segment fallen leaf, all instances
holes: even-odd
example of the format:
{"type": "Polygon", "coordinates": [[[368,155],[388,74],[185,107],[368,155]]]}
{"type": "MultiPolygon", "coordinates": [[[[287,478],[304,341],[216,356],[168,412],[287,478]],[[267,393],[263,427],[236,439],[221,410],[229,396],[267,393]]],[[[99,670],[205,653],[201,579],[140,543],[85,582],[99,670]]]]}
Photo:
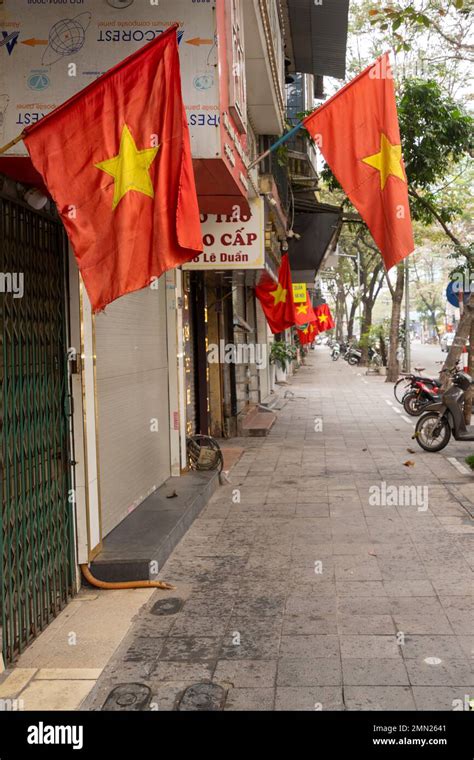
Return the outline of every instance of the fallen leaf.
{"type": "Polygon", "coordinates": [[[169,499],[170,499],[178,496],[177,492],[175,490],[170,494],[165,497],[169,499]]]}
{"type": "Polygon", "coordinates": [[[415,462],[411,460],[408,460],[402,464],[407,467],[411,467],[415,466],[415,462]]]}
{"type": "Polygon", "coordinates": [[[371,551],[369,551],[368,554],[372,556],[378,556],[375,552],[371,551]]]}
{"type": "Polygon", "coordinates": [[[406,449],[408,453],[415,454],[416,452],[416,451],[410,448],[408,448],[406,449]]]}

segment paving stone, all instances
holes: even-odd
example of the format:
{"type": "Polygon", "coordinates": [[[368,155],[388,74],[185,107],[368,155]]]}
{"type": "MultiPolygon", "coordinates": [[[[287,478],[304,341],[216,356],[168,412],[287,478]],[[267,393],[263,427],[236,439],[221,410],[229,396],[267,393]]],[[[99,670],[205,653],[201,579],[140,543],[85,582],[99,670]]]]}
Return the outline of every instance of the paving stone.
{"type": "Polygon", "coordinates": [[[474,685],[472,669],[466,659],[428,657],[426,658],[418,658],[406,659],[406,666],[411,684],[417,686],[452,686],[456,684],[462,683],[474,685]]]}
{"type": "MultiPolygon", "coordinates": [[[[463,647],[460,639],[454,635],[428,635],[408,634],[404,637],[404,642],[400,649],[404,659],[413,659],[429,657],[437,657],[442,659],[451,658],[458,659],[469,658],[470,652],[463,647]]],[[[466,642],[466,648],[470,644],[466,642]]]]}
{"type": "Polygon", "coordinates": [[[164,644],[161,653],[161,659],[165,660],[189,662],[211,660],[217,659],[219,649],[221,640],[219,638],[202,636],[184,636],[182,637],[169,637],[164,644]]]}
{"type": "Polygon", "coordinates": [[[270,711],[274,709],[275,691],[274,687],[268,688],[262,688],[233,688],[229,689],[224,709],[226,711],[270,711]]]}
{"type": "Polygon", "coordinates": [[[341,686],[318,686],[316,687],[278,687],[276,690],[276,696],[275,709],[285,711],[339,711],[344,709],[341,686]]]}
{"type": "Polygon", "coordinates": [[[374,710],[393,711],[416,710],[414,698],[410,687],[404,686],[347,686],[344,690],[346,708],[350,710],[374,710]]]}
{"type": "Polygon", "coordinates": [[[233,688],[239,689],[244,688],[267,688],[274,687],[276,678],[277,664],[277,659],[273,660],[221,660],[218,662],[214,673],[213,680],[224,685],[228,684],[233,688]]]}
{"type": "Polygon", "coordinates": [[[309,659],[325,657],[330,658],[339,658],[340,654],[339,645],[339,638],[335,635],[283,635],[281,639],[280,656],[288,658],[299,658],[306,657],[309,659]]]}
{"type": "Polygon", "coordinates": [[[340,685],[342,682],[342,675],[341,664],[339,658],[333,657],[310,657],[296,658],[283,656],[279,660],[278,664],[277,681],[277,686],[329,686],[340,685]]]}
{"type": "Polygon", "coordinates": [[[460,685],[451,687],[439,686],[413,686],[412,688],[417,710],[434,711],[468,710],[469,699],[472,698],[472,687],[464,686],[460,685]]]}
{"type": "Polygon", "coordinates": [[[397,659],[401,656],[400,651],[400,647],[397,642],[396,636],[382,635],[351,635],[345,634],[340,636],[341,654],[342,658],[392,658],[397,659]]]}
{"type": "Polygon", "coordinates": [[[376,615],[364,614],[360,615],[352,614],[338,614],[337,619],[337,626],[339,634],[395,634],[396,631],[392,617],[389,615],[376,615]]]}
{"type": "Polygon", "coordinates": [[[449,634],[453,632],[451,625],[438,600],[430,597],[406,597],[398,598],[391,598],[392,615],[398,630],[408,634],[449,634]]]}
{"type": "Polygon", "coordinates": [[[342,663],[344,684],[347,686],[356,685],[390,686],[409,685],[409,680],[406,668],[403,661],[390,658],[385,659],[381,658],[343,658],[342,663]]]}

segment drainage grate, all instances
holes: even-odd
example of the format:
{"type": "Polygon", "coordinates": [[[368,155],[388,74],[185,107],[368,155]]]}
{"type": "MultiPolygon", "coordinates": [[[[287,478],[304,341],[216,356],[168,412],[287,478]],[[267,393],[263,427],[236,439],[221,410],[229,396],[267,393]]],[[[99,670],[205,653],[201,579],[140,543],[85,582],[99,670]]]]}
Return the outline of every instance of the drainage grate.
{"type": "Polygon", "coordinates": [[[175,614],[180,611],[183,605],[183,600],[179,598],[169,598],[157,601],[150,610],[150,613],[154,615],[171,615],[175,614]]]}
{"type": "Polygon", "coordinates": [[[184,691],[177,709],[180,711],[219,711],[223,709],[226,695],[226,690],[222,687],[216,684],[208,683],[198,683],[189,687],[184,691]]]}
{"type": "Polygon", "coordinates": [[[102,711],[139,711],[147,709],[151,696],[151,689],[144,684],[132,683],[117,685],[110,693],[107,698],[102,707],[102,711]]]}

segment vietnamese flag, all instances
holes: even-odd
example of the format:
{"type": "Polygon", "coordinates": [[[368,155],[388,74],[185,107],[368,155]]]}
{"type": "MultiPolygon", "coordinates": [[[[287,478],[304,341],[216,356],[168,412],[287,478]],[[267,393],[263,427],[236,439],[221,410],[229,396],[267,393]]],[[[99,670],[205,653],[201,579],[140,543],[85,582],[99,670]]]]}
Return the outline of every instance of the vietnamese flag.
{"type": "Polygon", "coordinates": [[[299,340],[302,345],[312,343],[314,339],[320,331],[318,327],[316,320],[315,322],[311,322],[303,327],[298,329],[298,336],[299,340]]]}
{"type": "Polygon", "coordinates": [[[288,255],[282,255],[278,276],[278,281],[276,284],[268,273],[264,272],[255,290],[256,295],[260,302],[268,323],[273,334],[281,332],[295,324],[295,315],[292,288],[292,283],[288,255]]]}
{"type": "Polygon", "coordinates": [[[316,307],[315,310],[316,322],[318,327],[318,331],[321,332],[331,329],[335,326],[329,307],[325,302],[316,307]]]}
{"type": "Polygon", "coordinates": [[[388,269],[404,258],[414,250],[414,245],[408,198],[407,181],[403,163],[393,80],[388,54],[386,53],[340,90],[329,100],[304,119],[303,123],[317,144],[328,165],[349,198],[367,225],[388,269]]]}
{"type": "Polygon", "coordinates": [[[82,277],[94,311],[98,311],[122,295],[143,288],[164,272],[192,259],[203,247],[186,117],[182,99],[176,28],[175,24],[35,124],[25,129],[24,141],[34,164],[55,201],[73,248],[82,277]]]}
{"type": "Polygon", "coordinates": [[[306,303],[294,303],[295,317],[295,322],[296,326],[306,325],[309,323],[314,322],[316,318],[315,313],[311,304],[308,291],[307,296],[306,303]]]}

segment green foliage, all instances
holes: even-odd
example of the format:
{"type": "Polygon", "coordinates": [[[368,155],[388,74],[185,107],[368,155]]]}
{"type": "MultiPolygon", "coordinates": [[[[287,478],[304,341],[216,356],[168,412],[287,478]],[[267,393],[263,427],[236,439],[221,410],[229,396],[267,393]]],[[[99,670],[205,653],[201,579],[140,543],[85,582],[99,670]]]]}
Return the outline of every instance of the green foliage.
{"type": "Polygon", "coordinates": [[[371,7],[368,12],[370,23],[373,27],[377,27],[383,32],[390,30],[395,40],[395,51],[410,51],[416,44],[416,37],[428,31],[438,35],[450,49],[454,49],[460,56],[465,51],[467,61],[472,50],[464,40],[465,32],[469,30],[470,16],[472,12],[472,3],[468,0],[427,0],[420,2],[413,0],[404,0],[384,6],[380,5],[371,7]]]}
{"type": "Polygon", "coordinates": [[[473,119],[453,98],[443,93],[437,82],[430,80],[408,79],[403,82],[398,105],[398,111],[404,160],[408,180],[411,186],[417,189],[429,190],[431,186],[447,175],[454,165],[458,164],[473,148],[473,119]]]}
{"type": "Polygon", "coordinates": [[[385,344],[389,336],[389,325],[386,319],[384,322],[376,325],[372,325],[368,331],[362,334],[359,343],[359,348],[373,348],[380,351],[381,342],[385,344]]]}
{"type": "Polygon", "coordinates": [[[281,368],[283,370],[287,369],[289,365],[296,357],[296,347],[284,341],[279,341],[277,340],[272,343],[270,351],[270,363],[274,364],[278,364],[281,368]]]}
{"type": "Polygon", "coordinates": [[[467,464],[473,471],[474,469],[474,455],[470,455],[465,458],[466,465],[467,464]]]}

